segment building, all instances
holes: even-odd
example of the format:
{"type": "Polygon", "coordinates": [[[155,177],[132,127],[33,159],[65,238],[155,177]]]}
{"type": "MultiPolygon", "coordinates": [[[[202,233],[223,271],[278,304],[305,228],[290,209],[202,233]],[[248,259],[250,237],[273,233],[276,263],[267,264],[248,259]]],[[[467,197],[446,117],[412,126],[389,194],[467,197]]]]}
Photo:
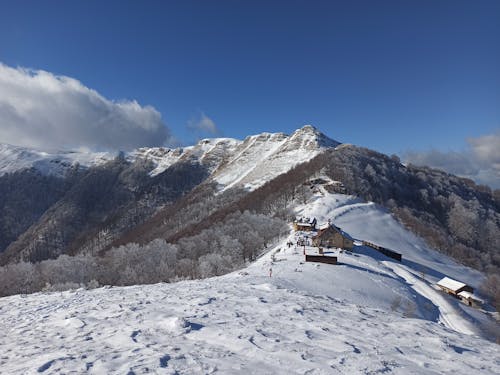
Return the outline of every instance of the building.
{"type": "Polygon", "coordinates": [[[472,294],[474,289],[470,286],[462,282],[447,277],[443,277],[436,285],[447,293],[456,297],[458,297],[459,293],[463,291],[464,291],[468,292],[472,294]]]}
{"type": "Polygon", "coordinates": [[[316,218],[297,218],[293,223],[295,232],[296,231],[312,231],[316,230],[316,226],[317,222],[316,218]]]}
{"type": "Polygon", "coordinates": [[[466,291],[462,291],[458,293],[458,297],[462,300],[461,301],[469,306],[476,307],[480,307],[483,305],[484,301],[472,293],[466,291]]]}
{"type": "Polygon", "coordinates": [[[330,247],[340,248],[348,250],[352,250],[354,244],[354,240],[346,233],[336,226],[329,223],[328,225],[321,227],[316,236],[312,238],[313,245],[317,247],[323,247],[332,248],[330,247]]]}
{"type": "Polygon", "coordinates": [[[462,282],[446,277],[445,277],[437,283],[437,286],[447,293],[459,299],[464,303],[470,306],[479,307],[484,303],[480,298],[473,294],[473,288],[470,286],[462,282]]]}
{"type": "Polygon", "coordinates": [[[333,256],[315,255],[310,255],[306,254],[305,257],[305,261],[308,262],[316,262],[321,263],[330,264],[334,265],[337,264],[337,257],[333,256]]]}

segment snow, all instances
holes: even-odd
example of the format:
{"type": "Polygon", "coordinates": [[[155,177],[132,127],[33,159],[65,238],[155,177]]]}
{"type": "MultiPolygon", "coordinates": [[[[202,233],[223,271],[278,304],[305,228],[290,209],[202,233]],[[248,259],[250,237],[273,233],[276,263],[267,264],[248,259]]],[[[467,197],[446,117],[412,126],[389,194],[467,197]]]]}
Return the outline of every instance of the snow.
{"type": "Polygon", "coordinates": [[[113,159],[116,156],[108,152],[54,152],[52,153],[5,144],[0,143],[0,176],[7,173],[29,168],[34,168],[45,175],[53,175],[63,177],[68,168],[77,164],[83,167],[88,167],[101,164],[113,159]]]}
{"type": "Polygon", "coordinates": [[[161,147],[151,148],[141,148],[128,154],[129,161],[141,158],[153,162],[154,168],[149,175],[153,176],[158,175],[174,164],[180,161],[198,161],[207,167],[209,172],[213,174],[212,178],[219,186],[221,192],[234,187],[240,187],[249,190],[254,190],[277,176],[286,172],[295,166],[311,159],[328,147],[337,146],[338,142],[329,139],[311,126],[305,126],[290,135],[282,133],[263,133],[251,136],[242,141],[228,138],[203,139],[193,146],[171,149],[161,147]]]}
{"type": "Polygon", "coordinates": [[[462,292],[458,293],[458,296],[466,298],[476,297],[472,293],[465,291],[460,291],[462,292]]]}
{"type": "MultiPolygon", "coordinates": [[[[304,262],[303,248],[285,245],[309,233],[290,233],[255,262],[241,270],[221,277],[165,284],[103,288],[0,298],[0,367],[5,374],[68,373],[113,374],[141,373],[184,374],[238,373],[253,374],[352,374],[356,373],[435,374],[500,374],[499,346],[481,338],[475,322],[457,300],[434,288],[435,281],[440,274],[462,275],[474,286],[482,278],[481,274],[458,264],[428,248],[423,242],[404,229],[386,212],[375,205],[364,203],[352,197],[324,193],[318,195],[308,204],[297,208],[297,214],[325,221],[333,218],[333,223],[357,238],[373,241],[403,253],[403,263],[396,262],[365,246],[355,246],[353,253],[327,248],[327,255],[337,256],[340,264],[332,265],[304,262]]],[[[306,253],[316,254],[317,249],[306,246],[306,253]]]]}
{"type": "Polygon", "coordinates": [[[451,290],[456,291],[466,286],[467,285],[459,281],[447,277],[443,277],[439,282],[438,280],[437,285],[451,290]]]}
{"type": "Polygon", "coordinates": [[[312,127],[307,125],[288,136],[282,133],[265,133],[248,137],[240,144],[232,158],[214,173],[214,180],[221,185],[221,192],[235,186],[243,187],[248,190],[253,190],[263,185],[274,178],[290,170],[295,166],[310,160],[329,147],[335,146],[339,143],[329,139],[312,127]]]}
{"type": "Polygon", "coordinates": [[[241,142],[235,139],[227,138],[214,138],[212,139],[205,139],[201,140],[195,145],[182,148],[171,149],[163,147],[141,148],[129,153],[129,160],[133,161],[139,158],[148,160],[153,163],[154,168],[150,173],[151,176],[155,176],[161,173],[174,164],[180,161],[197,161],[207,166],[210,172],[216,169],[227,157],[227,155],[232,154],[241,142]]]}

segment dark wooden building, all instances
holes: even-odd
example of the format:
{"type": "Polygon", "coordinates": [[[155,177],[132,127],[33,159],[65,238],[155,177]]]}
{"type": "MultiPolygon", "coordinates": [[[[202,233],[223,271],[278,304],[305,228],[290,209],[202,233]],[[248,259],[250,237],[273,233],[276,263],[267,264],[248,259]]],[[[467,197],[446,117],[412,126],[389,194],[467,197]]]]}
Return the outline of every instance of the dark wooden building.
{"type": "Polygon", "coordinates": [[[363,245],[374,249],[390,258],[394,259],[401,262],[402,260],[402,255],[390,249],[388,249],[370,242],[366,241],[362,241],[363,245]]]}
{"type": "Polygon", "coordinates": [[[305,258],[306,262],[316,262],[330,264],[337,264],[337,257],[333,256],[317,255],[306,255],[305,258]]]}

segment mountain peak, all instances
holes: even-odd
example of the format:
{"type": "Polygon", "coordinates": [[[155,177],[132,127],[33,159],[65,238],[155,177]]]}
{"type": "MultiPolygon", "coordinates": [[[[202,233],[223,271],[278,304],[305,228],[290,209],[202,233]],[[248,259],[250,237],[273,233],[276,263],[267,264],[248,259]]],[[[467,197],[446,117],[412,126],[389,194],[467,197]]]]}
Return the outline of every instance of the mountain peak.
{"type": "Polygon", "coordinates": [[[319,133],[318,129],[314,126],[310,124],[306,124],[301,128],[296,131],[306,132],[319,133]]]}
{"type": "Polygon", "coordinates": [[[313,149],[335,147],[341,143],[328,137],[312,125],[308,124],[296,130],[289,138],[289,143],[288,148],[292,148],[313,149]]]}

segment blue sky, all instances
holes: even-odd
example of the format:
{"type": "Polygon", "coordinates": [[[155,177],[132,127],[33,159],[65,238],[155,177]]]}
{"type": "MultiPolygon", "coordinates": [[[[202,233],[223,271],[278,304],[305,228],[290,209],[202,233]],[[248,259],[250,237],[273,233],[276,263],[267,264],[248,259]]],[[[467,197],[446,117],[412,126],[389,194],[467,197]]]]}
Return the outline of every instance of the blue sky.
{"type": "Polygon", "coordinates": [[[388,154],[410,150],[461,150],[467,147],[466,139],[496,133],[500,127],[500,1],[218,1],[2,1],[0,5],[0,62],[11,68],[25,67],[74,78],[109,100],[137,100],[141,105],[154,107],[177,139],[184,143],[191,143],[197,135],[187,125],[204,115],[216,125],[219,135],[240,138],[263,131],[290,132],[303,125],[311,123],[334,139],[369,147],[388,154]]]}

